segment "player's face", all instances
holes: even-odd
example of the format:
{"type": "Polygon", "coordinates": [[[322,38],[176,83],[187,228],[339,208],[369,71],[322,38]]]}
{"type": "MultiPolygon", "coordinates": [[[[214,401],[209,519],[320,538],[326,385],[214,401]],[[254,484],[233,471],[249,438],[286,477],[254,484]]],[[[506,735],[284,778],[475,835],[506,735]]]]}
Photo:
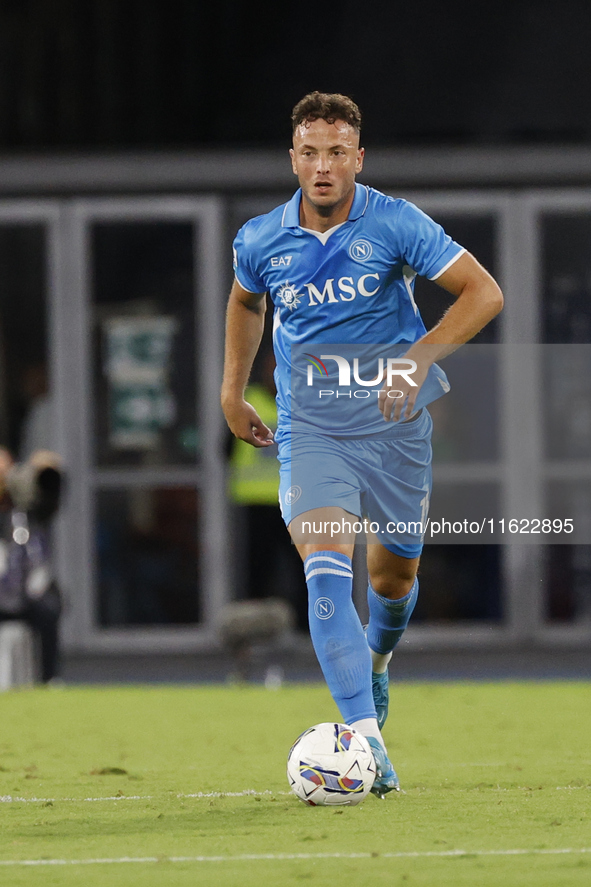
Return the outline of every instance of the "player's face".
{"type": "Polygon", "coordinates": [[[302,123],[294,133],[293,147],[290,151],[293,171],[298,177],[304,197],[316,210],[320,215],[331,216],[352,199],[356,174],[362,170],[364,149],[359,147],[359,135],[353,127],[341,120],[329,123],[321,118],[311,122],[302,123]]]}

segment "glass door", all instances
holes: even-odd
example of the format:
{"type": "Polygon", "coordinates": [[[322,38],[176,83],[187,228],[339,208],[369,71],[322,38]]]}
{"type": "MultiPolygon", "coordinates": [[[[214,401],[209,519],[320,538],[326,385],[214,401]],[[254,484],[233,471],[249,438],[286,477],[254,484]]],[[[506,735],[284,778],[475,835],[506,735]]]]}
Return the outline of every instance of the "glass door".
{"type": "Polygon", "coordinates": [[[224,545],[225,524],[223,455],[219,443],[222,435],[218,396],[225,297],[220,284],[220,220],[216,200],[204,198],[143,198],[77,201],[66,210],[65,228],[72,246],[71,274],[62,303],[63,321],[70,328],[71,348],[64,340],[64,360],[71,361],[65,422],[70,431],[73,510],[81,519],[72,529],[77,542],[69,548],[80,577],[79,595],[70,624],[69,645],[99,650],[112,649],[195,649],[210,638],[215,615],[226,595],[224,545]]]}
{"type": "Polygon", "coordinates": [[[542,471],[544,500],[547,512],[552,516],[565,513],[573,523],[572,544],[564,544],[565,540],[545,546],[542,615],[544,635],[562,640],[575,639],[588,641],[591,634],[591,315],[589,308],[591,289],[591,261],[589,251],[589,239],[591,235],[591,193],[581,191],[569,194],[565,192],[540,196],[531,200],[533,219],[539,238],[540,322],[544,356],[543,383],[546,401],[542,471]]]}
{"type": "Polygon", "coordinates": [[[54,429],[50,414],[51,394],[51,375],[48,336],[49,251],[50,227],[55,220],[55,211],[37,206],[33,212],[22,204],[0,204],[0,445],[9,449],[16,459],[25,460],[36,448],[55,449],[54,429]]]}
{"type": "MultiPolygon", "coordinates": [[[[452,394],[434,402],[429,408],[434,422],[433,445],[433,494],[430,512],[433,518],[444,518],[451,522],[477,515],[481,518],[499,514],[503,497],[503,458],[500,428],[503,395],[498,360],[503,331],[499,317],[494,319],[469,345],[447,358],[442,364],[450,381],[452,394]]],[[[503,546],[463,533],[459,545],[446,538],[447,544],[437,544],[437,537],[427,538],[421,561],[421,592],[413,621],[416,643],[439,643],[446,637],[452,642],[469,632],[471,641],[478,643],[508,629],[508,613],[504,591],[503,546]]],[[[501,284],[506,276],[505,233],[509,218],[509,205],[503,195],[405,193],[401,195],[410,200],[441,224],[450,236],[476,256],[501,284]]],[[[428,330],[439,321],[453,300],[440,286],[424,278],[416,277],[415,298],[428,330]]]]}

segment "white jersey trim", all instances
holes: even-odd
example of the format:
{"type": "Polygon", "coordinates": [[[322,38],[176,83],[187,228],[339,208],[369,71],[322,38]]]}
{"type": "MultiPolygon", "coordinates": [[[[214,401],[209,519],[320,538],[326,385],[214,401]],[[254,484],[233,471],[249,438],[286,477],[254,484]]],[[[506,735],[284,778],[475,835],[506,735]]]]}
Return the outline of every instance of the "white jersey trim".
{"type": "Polygon", "coordinates": [[[301,226],[303,230],[317,237],[324,247],[327,242],[330,236],[343,225],[346,223],[343,222],[336,225],[329,229],[325,232],[321,232],[301,226]]]}
{"type": "Polygon", "coordinates": [[[277,331],[282,325],[281,322],[280,309],[277,305],[274,310],[273,318],[272,333],[273,339],[277,331]]]}
{"type": "Polygon", "coordinates": [[[440,276],[454,264],[463,254],[467,252],[466,248],[462,248],[444,267],[433,276],[428,278],[433,281],[437,280],[440,276]]]}
{"type": "Polygon", "coordinates": [[[414,311],[415,315],[419,314],[418,307],[414,298],[414,292],[413,294],[412,284],[417,275],[417,274],[410,266],[406,265],[403,268],[403,278],[406,289],[414,311]]]}
{"type": "Polygon", "coordinates": [[[235,278],[238,283],[242,289],[251,294],[256,295],[264,295],[265,291],[260,292],[256,291],[252,291],[245,287],[239,278],[237,273],[235,271],[235,278]]]}

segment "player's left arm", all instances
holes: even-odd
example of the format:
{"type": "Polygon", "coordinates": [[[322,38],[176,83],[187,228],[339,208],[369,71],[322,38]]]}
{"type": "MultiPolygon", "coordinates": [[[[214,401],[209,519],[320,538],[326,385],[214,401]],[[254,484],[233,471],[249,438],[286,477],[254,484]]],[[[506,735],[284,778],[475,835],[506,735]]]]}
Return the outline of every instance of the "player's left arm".
{"type": "Polygon", "coordinates": [[[431,329],[419,342],[441,346],[440,352],[435,359],[443,357],[472,338],[503,309],[503,295],[497,283],[489,273],[470,253],[466,252],[442,274],[435,282],[453,295],[456,300],[436,326],[431,329]]]}
{"type": "Polygon", "coordinates": [[[396,382],[396,389],[403,392],[403,397],[389,399],[387,389],[380,392],[379,407],[385,418],[395,420],[408,418],[412,415],[418,393],[432,364],[446,356],[471,339],[502,310],[503,295],[496,281],[477,261],[470,253],[463,253],[435,282],[454,296],[455,300],[439,322],[409,349],[405,356],[417,362],[417,370],[411,374],[416,386],[411,386],[401,378],[401,383],[396,382]]]}

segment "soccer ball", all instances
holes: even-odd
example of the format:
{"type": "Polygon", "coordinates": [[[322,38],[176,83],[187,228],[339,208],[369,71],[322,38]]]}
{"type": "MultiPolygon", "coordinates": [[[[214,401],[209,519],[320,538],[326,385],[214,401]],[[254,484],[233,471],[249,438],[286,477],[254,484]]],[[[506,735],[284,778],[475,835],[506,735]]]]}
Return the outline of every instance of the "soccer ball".
{"type": "Polygon", "coordinates": [[[375,760],[367,739],[351,727],[337,723],[322,723],[308,729],[297,738],[288,755],[287,774],[290,786],[298,798],[309,805],[356,805],[363,801],[369,792],[376,777],[375,760]]]}

